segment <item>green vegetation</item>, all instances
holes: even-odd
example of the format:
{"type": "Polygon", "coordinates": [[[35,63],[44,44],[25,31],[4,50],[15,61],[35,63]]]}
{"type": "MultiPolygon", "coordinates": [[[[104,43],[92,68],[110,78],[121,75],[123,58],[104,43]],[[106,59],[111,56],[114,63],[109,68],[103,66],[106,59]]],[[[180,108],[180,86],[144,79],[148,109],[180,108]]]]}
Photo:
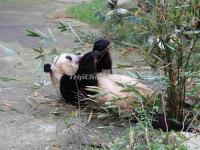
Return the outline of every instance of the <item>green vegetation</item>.
{"type": "Polygon", "coordinates": [[[180,133],[171,132],[169,133],[165,133],[161,131],[153,131],[143,127],[142,125],[136,125],[136,127],[133,127],[128,129],[111,143],[110,147],[114,150],[125,149],[130,150],[134,148],[136,150],[188,150],[187,146],[183,144],[184,137],[185,136],[180,133]]]}
{"type": "MultiPolygon", "coordinates": [[[[171,0],[164,3],[152,1],[154,4],[149,13],[145,12],[145,11],[138,13],[139,8],[132,11],[129,16],[111,16],[111,19],[106,20],[101,24],[102,30],[106,37],[114,39],[117,43],[127,47],[132,48],[133,52],[137,51],[151,67],[161,73],[159,78],[162,79],[162,88],[158,89],[162,95],[162,101],[166,100],[169,105],[169,111],[164,110],[168,116],[176,119],[182,121],[185,114],[184,109],[184,104],[186,100],[187,96],[199,95],[200,90],[197,88],[200,82],[199,79],[199,68],[200,61],[198,56],[200,55],[199,47],[200,43],[199,34],[199,20],[200,16],[199,3],[197,0],[192,0],[189,2],[183,1],[171,0]]],[[[84,21],[92,23],[91,19],[97,21],[100,16],[94,18],[94,11],[87,13],[88,9],[85,8],[87,7],[95,8],[91,6],[98,3],[95,0],[90,3],[84,5],[74,6],[73,8],[77,13],[71,12],[72,16],[79,16],[83,22],[81,10],[84,9],[86,14],[90,14],[93,17],[89,17],[84,21]]],[[[126,54],[132,52],[129,48],[125,53],[126,54]]],[[[101,6],[97,9],[103,8],[101,6]]]]}
{"type": "MultiPolygon", "coordinates": [[[[137,33],[133,32],[134,24],[129,22],[133,22],[140,24],[142,23],[142,19],[135,17],[131,16],[125,16],[127,17],[122,19],[123,16],[118,15],[114,14],[111,18],[113,19],[108,19],[106,15],[106,13],[110,11],[108,7],[108,1],[106,0],[93,0],[90,2],[83,2],[79,4],[73,5],[67,8],[66,13],[79,20],[88,23],[92,25],[95,25],[99,27],[105,35],[106,37],[114,39],[119,46],[121,44],[125,41],[130,42],[132,42],[135,38],[137,33]],[[119,42],[122,41],[124,41],[123,42],[119,42]]],[[[135,8],[133,9],[136,11],[139,9],[135,8]]],[[[140,39],[140,38],[137,34],[138,39],[140,39]]]]}
{"type": "MultiPolygon", "coordinates": [[[[145,16],[141,18],[146,22],[142,25],[136,25],[136,27],[132,30],[139,33],[144,33],[143,40],[137,40],[137,42],[132,42],[137,46],[138,50],[148,63],[154,68],[163,72],[163,76],[167,77],[167,81],[168,85],[162,89],[163,97],[167,95],[166,99],[169,106],[168,111],[164,109],[169,117],[175,118],[180,121],[183,121],[185,114],[184,108],[184,104],[186,100],[186,91],[189,91],[188,86],[187,79],[191,77],[187,74],[195,74],[199,71],[199,67],[200,61],[198,60],[195,65],[191,66],[193,60],[195,56],[200,54],[199,47],[200,42],[198,26],[199,22],[197,18],[200,18],[198,5],[198,1],[192,1],[191,3],[185,4],[184,3],[172,0],[162,4],[158,3],[154,8],[150,14],[148,14],[148,18],[145,16]],[[148,40],[145,37],[152,38],[152,42],[145,42],[148,40]],[[142,29],[143,31],[139,30],[142,29]],[[150,37],[147,36],[151,35],[150,37]]],[[[196,77],[191,79],[196,82],[199,82],[196,77]]]]}
{"type": "Polygon", "coordinates": [[[95,16],[97,13],[99,11],[105,8],[106,8],[107,2],[107,0],[92,0],[90,3],[84,2],[81,3],[76,5],[70,6],[72,7],[67,8],[66,13],[71,15],[77,19],[79,19],[81,21],[96,25],[99,24],[99,20],[98,17],[95,16]]]}

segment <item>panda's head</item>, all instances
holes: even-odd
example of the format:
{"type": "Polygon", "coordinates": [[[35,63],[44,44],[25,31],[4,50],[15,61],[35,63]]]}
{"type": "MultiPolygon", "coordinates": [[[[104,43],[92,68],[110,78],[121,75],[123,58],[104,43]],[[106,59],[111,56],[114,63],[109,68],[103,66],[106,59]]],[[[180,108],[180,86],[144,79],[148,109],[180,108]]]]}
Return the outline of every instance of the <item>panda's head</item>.
{"type": "Polygon", "coordinates": [[[79,54],[61,54],[61,55],[54,57],[51,64],[45,64],[44,67],[44,72],[51,73],[49,74],[56,75],[64,75],[62,74],[70,75],[74,75],[76,73],[81,55],[79,54]]]}
{"type": "Polygon", "coordinates": [[[45,64],[44,67],[44,72],[49,73],[50,73],[51,80],[54,87],[61,99],[62,98],[63,98],[60,92],[60,83],[62,76],[67,75],[74,75],[77,71],[80,58],[81,60],[81,55],[79,54],[61,54],[61,55],[54,57],[51,64],[45,64]]]}

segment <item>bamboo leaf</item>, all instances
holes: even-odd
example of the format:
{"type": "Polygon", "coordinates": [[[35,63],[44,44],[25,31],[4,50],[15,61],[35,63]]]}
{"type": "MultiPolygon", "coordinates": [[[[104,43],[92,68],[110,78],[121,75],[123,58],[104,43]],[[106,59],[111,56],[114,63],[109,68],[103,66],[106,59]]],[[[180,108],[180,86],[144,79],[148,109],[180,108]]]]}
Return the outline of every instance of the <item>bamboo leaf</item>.
{"type": "Polygon", "coordinates": [[[42,52],[42,49],[38,49],[34,48],[33,50],[40,53],[42,52]]]}
{"type": "Polygon", "coordinates": [[[34,58],[37,59],[44,57],[44,55],[42,54],[34,58]]]}
{"type": "Polygon", "coordinates": [[[66,25],[62,22],[60,20],[59,24],[58,29],[60,29],[61,32],[67,31],[68,29],[66,25]]]}
{"type": "Polygon", "coordinates": [[[126,68],[132,68],[134,66],[127,64],[117,64],[117,68],[123,68],[121,69],[126,68]]]}
{"type": "Polygon", "coordinates": [[[26,29],[27,35],[27,36],[36,37],[40,37],[40,35],[36,32],[34,32],[34,31],[30,29],[26,29]]]}
{"type": "Polygon", "coordinates": [[[8,82],[13,81],[20,81],[18,79],[5,77],[0,77],[0,80],[8,82]]]}

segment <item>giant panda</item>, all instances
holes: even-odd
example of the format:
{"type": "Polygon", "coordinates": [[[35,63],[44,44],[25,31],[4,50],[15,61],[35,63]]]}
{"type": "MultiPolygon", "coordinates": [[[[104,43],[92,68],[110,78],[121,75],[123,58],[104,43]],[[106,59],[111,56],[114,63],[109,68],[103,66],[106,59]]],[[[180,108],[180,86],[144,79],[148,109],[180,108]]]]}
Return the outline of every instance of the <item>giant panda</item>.
{"type": "MultiPolygon", "coordinates": [[[[60,56],[56,56],[53,60],[51,64],[44,64],[44,72],[50,73],[51,79],[54,86],[63,99],[72,104],[76,106],[85,105],[84,99],[89,95],[93,95],[98,93],[92,91],[88,91],[87,88],[89,86],[96,86],[103,89],[107,94],[99,98],[99,104],[103,104],[110,100],[115,96],[122,98],[115,103],[122,108],[128,110],[132,109],[131,103],[128,101],[124,101],[127,97],[131,97],[134,102],[136,97],[132,94],[134,93],[124,92],[122,87],[115,83],[118,82],[123,84],[127,84],[131,85],[134,84],[140,93],[144,96],[149,97],[154,94],[154,90],[139,82],[138,80],[128,76],[117,74],[111,74],[97,73],[96,62],[97,64],[97,59],[101,54],[97,51],[93,51],[84,55],[84,56],[72,54],[61,54],[60,56]],[[90,78],[80,78],[88,74],[90,78]]],[[[152,126],[156,129],[161,129],[167,132],[166,121],[168,125],[168,131],[174,130],[177,131],[183,131],[194,132],[194,128],[193,128],[186,124],[178,123],[176,121],[166,118],[161,114],[156,114],[153,119],[152,126]]]]}
{"type": "MultiPolygon", "coordinates": [[[[57,92],[61,95],[63,99],[69,102],[74,105],[83,104],[82,100],[85,100],[90,95],[94,95],[98,93],[87,89],[90,87],[98,87],[102,89],[107,94],[103,96],[99,99],[99,103],[104,103],[111,99],[115,97],[120,97],[121,99],[125,98],[130,97],[134,100],[136,99],[136,96],[129,92],[123,92],[123,87],[119,85],[119,83],[125,85],[125,84],[134,85],[138,88],[138,90],[143,96],[147,97],[151,97],[153,95],[154,91],[138,81],[137,79],[132,78],[128,76],[117,74],[111,74],[99,73],[97,70],[98,57],[102,54],[97,51],[91,51],[84,55],[85,56],[80,57],[80,55],[70,54],[62,54],[54,58],[52,64],[44,64],[44,72],[50,73],[51,79],[54,86],[57,92]]],[[[123,107],[131,107],[129,104],[122,101],[116,102],[123,107]]]]}
{"type": "Polygon", "coordinates": [[[76,54],[61,54],[58,56],[54,57],[51,63],[52,64],[45,64],[44,67],[44,72],[50,73],[50,77],[53,85],[60,98],[64,99],[60,91],[60,83],[61,79],[64,74],[73,75],[77,72],[78,67],[81,56],[80,54],[74,55],[76,54]]]}

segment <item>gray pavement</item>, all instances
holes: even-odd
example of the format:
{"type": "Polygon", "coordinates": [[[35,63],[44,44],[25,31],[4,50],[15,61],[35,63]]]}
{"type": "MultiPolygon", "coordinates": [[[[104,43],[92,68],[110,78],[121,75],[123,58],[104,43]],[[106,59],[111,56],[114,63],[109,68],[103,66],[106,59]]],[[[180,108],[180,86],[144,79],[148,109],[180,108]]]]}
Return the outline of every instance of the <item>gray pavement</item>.
{"type": "MultiPolygon", "coordinates": [[[[64,51],[72,48],[76,44],[73,37],[69,34],[63,35],[56,30],[58,20],[63,18],[59,18],[60,13],[64,15],[64,8],[73,2],[78,2],[80,1],[54,0],[0,0],[0,150],[36,150],[78,149],[81,139],[79,137],[81,132],[80,127],[72,127],[74,131],[69,133],[64,122],[64,119],[70,119],[76,123],[86,125],[77,117],[71,117],[70,113],[73,107],[64,104],[57,101],[57,96],[51,84],[35,91],[31,90],[34,84],[44,80],[50,80],[49,76],[35,70],[38,64],[38,60],[35,60],[36,55],[32,49],[40,46],[44,46],[47,48],[56,48],[64,51]],[[28,28],[36,28],[45,33],[48,33],[47,28],[51,29],[56,39],[60,40],[55,44],[43,45],[40,40],[27,37],[25,31],[28,28]],[[12,53],[4,49],[6,47],[17,52],[18,53],[12,53]],[[60,114],[56,112],[59,111],[64,115],[53,115],[56,114],[60,114]]],[[[89,136],[89,133],[83,136],[89,136]]]]}

